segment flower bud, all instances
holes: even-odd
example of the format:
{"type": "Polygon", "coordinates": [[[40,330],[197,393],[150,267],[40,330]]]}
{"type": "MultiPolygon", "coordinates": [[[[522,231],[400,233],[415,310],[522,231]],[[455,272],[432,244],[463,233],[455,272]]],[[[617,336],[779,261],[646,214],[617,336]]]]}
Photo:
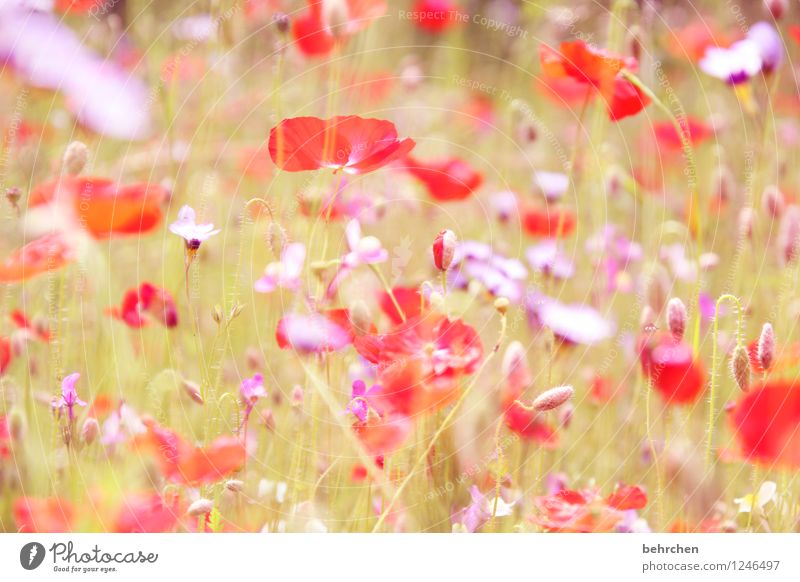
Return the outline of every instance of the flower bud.
{"type": "Polygon", "coordinates": [[[764,323],[759,339],[757,349],[757,357],[759,364],[763,370],[768,370],[771,366],[773,362],[775,350],[775,337],[773,328],[770,323],[764,323]]]}
{"type": "Polygon", "coordinates": [[[291,23],[288,15],[282,12],[277,12],[273,15],[272,20],[281,34],[286,34],[289,30],[291,23]]]}
{"type": "Polygon", "coordinates": [[[201,498],[191,503],[187,511],[187,515],[194,517],[200,517],[205,515],[211,512],[213,508],[213,501],[203,498],[201,498]]]}
{"type": "Polygon", "coordinates": [[[753,230],[755,218],[755,212],[753,208],[749,207],[745,207],[740,210],[738,218],[738,234],[741,239],[751,239],[753,234],[753,230]]]}
{"type": "Polygon", "coordinates": [[[261,421],[264,425],[267,430],[271,432],[275,432],[276,424],[274,414],[270,408],[265,408],[260,413],[261,421]]]}
{"type": "Polygon", "coordinates": [[[566,430],[570,426],[574,412],[574,408],[571,403],[568,402],[559,409],[558,416],[559,425],[566,430]]]}
{"type": "Polygon", "coordinates": [[[83,423],[81,431],[81,440],[87,445],[91,445],[99,434],[100,430],[99,424],[96,418],[92,417],[88,417],[83,423]]]}
{"type": "Polygon", "coordinates": [[[788,10],[789,6],[788,0],[764,0],[764,6],[767,11],[775,20],[779,20],[785,15],[788,10]]]}
{"type": "Polygon", "coordinates": [[[251,370],[261,370],[265,368],[265,363],[263,355],[260,349],[255,346],[248,346],[245,351],[245,358],[247,366],[251,370]]]}
{"type": "Polygon", "coordinates": [[[747,348],[743,345],[737,345],[733,350],[730,361],[730,370],[731,374],[738,386],[743,391],[748,391],[750,384],[750,363],[747,348]]]}
{"type": "Polygon", "coordinates": [[[79,141],[73,141],[67,146],[63,159],[63,166],[64,170],[68,175],[75,176],[79,175],[85,167],[88,160],[89,151],[86,145],[79,141]]]}
{"type": "Polygon", "coordinates": [[[782,192],[775,185],[770,185],[765,188],[762,197],[762,208],[764,213],[771,218],[779,218],[783,212],[785,205],[785,198],[782,192]]]}
{"type": "Polygon", "coordinates": [[[12,408],[8,417],[8,428],[10,435],[13,440],[19,441],[23,440],[26,429],[26,421],[23,412],[17,408],[12,408]]]}
{"type": "Polygon", "coordinates": [[[447,271],[450,267],[452,263],[457,242],[456,236],[454,232],[448,229],[444,229],[439,232],[435,239],[432,247],[435,266],[439,271],[447,271]]]}
{"type": "Polygon", "coordinates": [[[18,203],[21,198],[22,194],[21,190],[17,187],[8,187],[5,194],[7,199],[12,206],[16,207],[18,203]]]}
{"type": "Polygon", "coordinates": [[[683,339],[687,324],[688,317],[686,308],[683,302],[678,298],[673,298],[668,302],[667,309],[667,320],[668,328],[676,341],[680,341],[683,339]]]}
{"type": "Polygon", "coordinates": [[[204,405],[204,400],[201,394],[199,386],[195,383],[189,380],[183,380],[182,385],[185,393],[195,402],[200,405],[204,405]]]}
{"type": "Polygon", "coordinates": [[[349,17],[349,9],[346,0],[323,0],[321,10],[321,19],[323,24],[327,30],[334,38],[339,39],[345,36],[347,32],[349,17]]]}
{"type": "Polygon", "coordinates": [[[498,297],[494,302],[494,306],[497,312],[504,316],[507,312],[510,303],[507,297],[498,297]]]}
{"type": "Polygon", "coordinates": [[[539,395],[533,402],[533,408],[539,412],[545,412],[558,408],[567,402],[574,394],[574,390],[572,386],[566,385],[564,386],[556,387],[548,390],[539,395]]]}
{"type": "Polygon", "coordinates": [[[291,396],[291,400],[292,406],[299,407],[303,405],[304,399],[304,392],[303,388],[299,385],[295,385],[292,390],[291,396]]]}
{"type": "Polygon", "coordinates": [[[791,263],[797,256],[800,245],[800,207],[792,205],[787,207],[783,215],[778,235],[779,249],[781,254],[779,258],[784,266],[791,263]]]}
{"type": "Polygon", "coordinates": [[[229,491],[236,493],[242,492],[244,485],[243,481],[236,479],[232,479],[225,482],[225,488],[229,491]]]}
{"type": "Polygon", "coordinates": [[[267,231],[267,243],[274,256],[279,259],[284,248],[288,242],[288,236],[284,228],[279,223],[272,221],[269,225],[267,231]]]}

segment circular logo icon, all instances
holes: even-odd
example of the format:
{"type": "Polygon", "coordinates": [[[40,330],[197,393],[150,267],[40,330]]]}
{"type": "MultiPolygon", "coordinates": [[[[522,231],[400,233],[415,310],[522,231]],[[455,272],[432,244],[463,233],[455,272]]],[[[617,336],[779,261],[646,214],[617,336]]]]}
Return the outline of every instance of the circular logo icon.
{"type": "Polygon", "coordinates": [[[33,570],[40,566],[45,558],[46,552],[44,546],[37,542],[30,542],[23,546],[20,552],[20,562],[23,568],[27,570],[33,570]]]}

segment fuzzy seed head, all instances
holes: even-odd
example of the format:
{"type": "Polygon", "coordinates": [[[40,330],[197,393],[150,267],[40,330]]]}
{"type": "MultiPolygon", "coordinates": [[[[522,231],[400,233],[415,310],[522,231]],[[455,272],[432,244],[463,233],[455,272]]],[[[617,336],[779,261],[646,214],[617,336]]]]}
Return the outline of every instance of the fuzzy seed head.
{"type": "Polygon", "coordinates": [[[779,218],[782,214],[786,205],[783,193],[775,185],[770,185],[765,188],[762,197],[763,212],[769,217],[774,219],[779,218]]]}
{"type": "Polygon", "coordinates": [[[755,219],[755,210],[751,207],[745,207],[740,210],[738,217],[738,234],[741,239],[751,239],[753,234],[753,230],[755,219]]]}
{"type": "Polygon", "coordinates": [[[236,479],[232,479],[225,482],[225,488],[229,491],[236,493],[242,492],[244,485],[243,481],[236,479]]]}
{"type": "Polygon", "coordinates": [[[667,320],[668,328],[676,341],[682,341],[687,325],[688,318],[686,306],[679,298],[673,298],[668,302],[667,309],[667,320]]]}
{"type": "Polygon", "coordinates": [[[187,515],[194,517],[200,517],[205,515],[211,512],[213,508],[213,503],[210,499],[201,498],[191,503],[187,511],[187,515]]]}
{"type": "Polygon", "coordinates": [[[549,389],[538,396],[533,402],[534,409],[539,412],[544,412],[556,409],[560,407],[568,401],[574,394],[574,390],[572,386],[566,385],[549,389]]]}
{"type": "Polygon", "coordinates": [[[773,328],[770,323],[765,323],[762,328],[758,343],[757,352],[757,359],[762,369],[767,370],[771,367],[774,359],[775,349],[775,337],[773,328]]]}
{"type": "Polygon", "coordinates": [[[88,160],[89,152],[88,147],[83,143],[79,141],[73,141],[66,148],[63,159],[63,166],[64,170],[68,175],[75,176],[79,175],[85,167],[88,160]]]}

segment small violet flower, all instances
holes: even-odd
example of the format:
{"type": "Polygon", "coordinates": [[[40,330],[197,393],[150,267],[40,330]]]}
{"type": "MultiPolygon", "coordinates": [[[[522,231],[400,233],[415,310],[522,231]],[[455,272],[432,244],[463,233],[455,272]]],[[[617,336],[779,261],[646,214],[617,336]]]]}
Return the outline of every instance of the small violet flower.
{"type": "Polygon", "coordinates": [[[80,373],[74,373],[65,377],[62,381],[62,396],[56,403],[56,408],[61,409],[67,408],[70,422],[74,421],[74,414],[73,409],[75,405],[86,407],[87,403],[78,397],[77,391],[75,385],[80,377],[80,373]]]}
{"type": "Polygon", "coordinates": [[[259,399],[267,396],[263,381],[263,376],[260,374],[255,374],[253,377],[244,379],[240,385],[240,396],[242,404],[245,408],[242,420],[241,427],[246,427],[248,421],[254,407],[259,399]]]}
{"type": "Polygon", "coordinates": [[[264,275],[255,282],[254,287],[257,292],[264,293],[269,293],[280,287],[293,291],[297,290],[300,286],[302,269],[306,255],[306,247],[301,243],[292,243],[287,245],[281,254],[281,260],[269,263],[265,269],[264,275]]]}
{"type": "Polygon", "coordinates": [[[193,208],[185,204],[180,210],[178,214],[178,219],[170,225],[170,231],[175,234],[183,238],[186,242],[186,246],[191,250],[197,250],[202,242],[219,233],[220,229],[214,229],[213,223],[199,224],[196,223],[196,214],[193,208]]]}
{"type": "Polygon", "coordinates": [[[367,421],[370,409],[376,410],[369,400],[369,396],[380,391],[382,386],[376,384],[367,391],[366,384],[361,380],[355,380],[352,385],[351,400],[347,407],[346,411],[350,412],[357,417],[359,421],[363,423],[367,421]]]}
{"type": "Polygon", "coordinates": [[[385,262],[388,258],[388,251],[382,247],[381,241],[373,236],[362,237],[360,224],[357,220],[353,219],[346,225],[346,238],[350,251],[344,258],[344,265],[349,268],[354,268],[364,264],[376,264],[385,262]]]}

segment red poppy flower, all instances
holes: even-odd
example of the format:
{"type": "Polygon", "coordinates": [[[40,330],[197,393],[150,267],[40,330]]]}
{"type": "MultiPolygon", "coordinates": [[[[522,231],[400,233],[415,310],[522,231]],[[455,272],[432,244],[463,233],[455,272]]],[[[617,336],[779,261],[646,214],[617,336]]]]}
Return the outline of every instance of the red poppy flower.
{"type": "Polygon", "coordinates": [[[195,447],[184,441],[178,434],[151,421],[147,421],[148,431],[145,435],[137,439],[138,444],[148,449],[156,455],[158,463],[165,478],[170,481],[190,485],[214,483],[240,469],[245,461],[246,454],[244,445],[238,438],[231,436],[219,436],[205,448],[195,447]]]}
{"type": "Polygon", "coordinates": [[[621,485],[606,499],[606,503],[609,507],[620,510],[636,510],[643,509],[647,503],[647,497],[645,492],[638,486],[625,485],[621,485]]]}
{"type": "Polygon", "coordinates": [[[788,345],[776,346],[775,351],[776,356],[770,366],[769,370],[764,370],[761,365],[758,358],[758,338],[747,344],[748,355],[753,373],[757,375],[762,375],[767,371],[775,374],[789,370],[800,364],[800,342],[794,342],[788,345]]]}
{"type": "Polygon", "coordinates": [[[743,457],[752,462],[771,467],[775,466],[792,469],[800,469],[800,385],[793,380],[771,380],[755,385],[738,400],[731,417],[731,423],[743,457]]]}
{"type": "Polygon", "coordinates": [[[25,281],[44,273],[57,270],[65,266],[74,260],[75,255],[72,247],[60,233],[53,233],[38,238],[12,253],[0,265],[0,282],[8,283],[25,281]]]}
{"type": "Polygon", "coordinates": [[[87,13],[96,7],[102,8],[105,3],[101,0],[56,0],[54,6],[57,11],[64,12],[87,13]]]}
{"type": "Polygon", "coordinates": [[[177,326],[178,322],[177,309],[174,300],[169,292],[150,283],[145,282],[137,289],[130,289],[125,294],[121,307],[110,308],[107,313],[113,317],[122,321],[130,327],[135,328],[143,327],[148,324],[151,318],[170,328],[177,326]]]}
{"type": "Polygon", "coordinates": [[[697,62],[703,58],[707,49],[714,46],[725,47],[730,45],[731,39],[726,35],[719,32],[713,23],[713,18],[701,17],[680,29],[670,28],[668,48],[671,55],[679,59],[688,58],[692,61],[697,62]]]}
{"type": "MultiPolygon", "coordinates": [[[[423,299],[420,294],[419,289],[415,287],[393,287],[392,294],[402,310],[406,318],[414,318],[421,314],[428,305],[427,299],[423,299]]],[[[397,325],[402,323],[402,318],[390,296],[386,291],[380,290],[378,296],[378,301],[380,308],[389,318],[393,324],[397,325]]]]}
{"type": "Polygon", "coordinates": [[[26,337],[32,337],[40,341],[45,343],[49,342],[51,338],[51,334],[49,329],[45,323],[35,323],[30,321],[25,314],[25,313],[18,309],[15,309],[10,315],[12,321],[17,328],[25,333],[26,337]]]}
{"type": "Polygon", "coordinates": [[[596,375],[592,380],[590,387],[590,397],[593,403],[599,405],[606,404],[613,401],[624,391],[624,384],[614,382],[610,377],[596,375]]]}
{"type": "Polygon", "coordinates": [[[567,107],[571,108],[582,105],[590,95],[589,95],[592,90],[591,86],[569,77],[556,78],[544,77],[536,78],[536,86],[541,94],[560,107],[567,107]]]}
{"type": "Polygon", "coordinates": [[[546,421],[541,413],[527,410],[514,401],[506,403],[503,414],[506,426],[524,440],[532,441],[540,444],[548,449],[555,448],[559,442],[559,438],[554,428],[546,421]]]}
{"type": "Polygon", "coordinates": [[[557,238],[569,237],[576,228],[577,218],[573,212],[567,208],[559,206],[550,206],[543,208],[534,204],[528,204],[522,210],[522,224],[527,234],[534,237],[557,238]]]}
{"type": "Polygon", "coordinates": [[[414,25],[421,29],[434,34],[440,34],[461,22],[457,3],[453,0],[417,0],[414,4],[411,11],[411,19],[414,25]]]}
{"type": "Polygon", "coordinates": [[[11,363],[13,354],[10,339],[4,337],[0,337],[0,375],[4,374],[11,363]]]}
{"type": "Polygon", "coordinates": [[[170,502],[157,493],[141,493],[130,495],[124,498],[120,505],[113,527],[114,533],[161,533],[173,531],[178,521],[178,517],[181,513],[178,504],[179,499],[175,495],[170,502]]]}
{"type": "Polygon", "coordinates": [[[684,342],[675,340],[670,333],[665,332],[658,334],[644,334],[639,340],[640,360],[643,372],[652,382],[654,388],[668,405],[686,405],[694,403],[704,390],[706,377],[702,363],[694,357],[691,347],[684,342]]]}
{"type": "Polygon", "coordinates": [[[638,65],[635,59],[622,57],[591,46],[582,41],[561,42],[558,51],[545,44],[541,44],[539,48],[540,61],[545,75],[553,79],[561,79],[568,78],[590,87],[604,100],[610,118],[615,121],[636,114],[649,104],[649,99],[634,85],[621,74],[624,69],[635,71],[638,65]]]}
{"type": "Polygon", "coordinates": [[[796,44],[800,44],[800,25],[788,25],[788,34],[796,44]]]}
{"type": "Polygon", "coordinates": [[[11,441],[11,435],[8,423],[7,417],[3,415],[0,415],[0,460],[10,458],[11,454],[11,449],[10,445],[11,441]]]}
{"type": "Polygon", "coordinates": [[[17,528],[20,533],[64,533],[72,530],[75,513],[73,505],[69,502],[57,497],[40,498],[28,497],[20,497],[14,502],[13,513],[17,528]]]}
{"type": "Polygon", "coordinates": [[[670,533],[722,533],[722,523],[719,517],[712,517],[703,520],[697,524],[693,524],[683,519],[678,519],[673,522],[670,525],[667,531],[670,533]]]}
{"type": "Polygon", "coordinates": [[[352,425],[354,431],[371,456],[389,454],[397,450],[406,440],[413,430],[413,423],[407,416],[394,412],[382,415],[370,413],[365,421],[359,421],[352,425]]]}
{"type": "Polygon", "coordinates": [[[611,506],[601,498],[596,490],[575,491],[571,490],[562,490],[552,495],[533,498],[537,513],[530,518],[532,522],[549,532],[589,533],[610,532],[625,518],[623,512],[611,506]]]}
{"type": "MultiPolygon", "coordinates": [[[[713,134],[713,129],[707,124],[701,120],[691,117],[685,117],[678,120],[683,133],[688,139],[691,145],[695,147],[709,139],[713,134]]],[[[655,123],[653,126],[653,133],[659,145],[669,151],[682,151],[683,147],[682,136],[679,136],[674,124],[668,121],[655,123]]]]}
{"type": "Polygon", "coordinates": [[[293,172],[330,168],[336,171],[341,170],[349,174],[364,174],[378,169],[408,154],[416,143],[410,138],[399,139],[394,124],[389,121],[351,116],[337,116],[326,120],[313,117],[286,118],[270,131],[269,150],[271,158],[280,169],[293,172]]]}
{"type": "Polygon", "coordinates": [[[420,181],[426,188],[431,198],[440,201],[454,201],[466,199],[483,184],[483,175],[466,162],[458,158],[446,158],[429,162],[422,162],[411,156],[406,156],[404,169],[420,181]]]}
{"type": "Polygon", "coordinates": [[[328,0],[308,0],[308,8],[304,14],[294,19],[292,26],[292,35],[296,42],[299,49],[304,55],[312,57],[323,56],[331,52],[336,45],[337,39],[344,39],[363,29],[373,21],[386,13],[387,7],[385,0],[342,0],[335,2],[328,0]],[[330,14],[335,7],[341,14],[330,14]]]}
{"type": "Polygon", "coordinates": [[[334,351],[341,349],[353,342],[355,334],[348,309],[334,309],[308,315],[289,314],[280,319],[276,328],[276,340],[280,349],[294,349],[303,353],[334,351]]]}
{"type": "Polygon", "coordinates": [[[157,227],[162,218],[161,204],[167,196],[167,191],[161,186],[142,183],[127,185],[117,184],[108,179],[91,177],[64,177],[59,180],[42,184],[31,192],[28,204],[33,207],[54,203],[61,203],[73,209],[77,221],[95,238],[104,239],[119,235],[133,235],[146,233],[157,227]]]}

